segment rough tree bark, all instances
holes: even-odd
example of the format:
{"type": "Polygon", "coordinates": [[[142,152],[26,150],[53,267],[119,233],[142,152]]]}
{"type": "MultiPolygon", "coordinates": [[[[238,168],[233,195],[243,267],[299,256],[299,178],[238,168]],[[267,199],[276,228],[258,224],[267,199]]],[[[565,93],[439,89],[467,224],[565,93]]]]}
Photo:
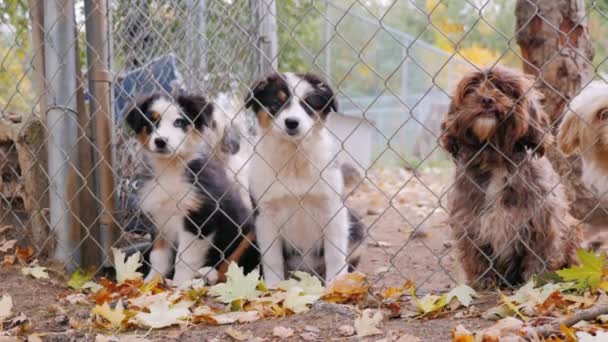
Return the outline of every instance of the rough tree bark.
{"type": "MultiPolygon", "coordinates": [[[[559,123],[569,100],[576,95],[580,88],[588,83],[593,76],[593,64],[594,50],[590,37],[584,4],[584,0],[518,0],[515,11],[516,19],[516,38],[521,50],[524,71],[537,77],[537,85],[544,95],[544,108],[553,120],[554,130],[559,123]]],[[[570,212],[574,217],[595,226],[604,226],[608,224],[608,210],[604,208],[608,203],[600,203],[599,198],[585,188],[581,181],[581,162],[577,157],[565,158],[555,147],[549,151],[548,156],[566,188],[571,203],[570,212]]]]}

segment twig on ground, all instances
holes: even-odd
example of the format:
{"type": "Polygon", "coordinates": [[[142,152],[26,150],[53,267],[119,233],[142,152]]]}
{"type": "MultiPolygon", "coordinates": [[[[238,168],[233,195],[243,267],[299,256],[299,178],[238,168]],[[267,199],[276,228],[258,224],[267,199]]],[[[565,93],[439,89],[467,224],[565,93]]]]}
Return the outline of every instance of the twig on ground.
{"type": "Polygon", "coordinates": [[[594,320],[601,315],[608,314],[608,305],[602,305],[578,312],[571,317],[566,319],[560,320],[555,323],[551,324],[547,324],[540,327],[534,329],[537,334],[545,337],[560,331],[559,327],[563,324],[568,327],[571,327],[577,323],[581,321],[589,321],[594,320]]]}

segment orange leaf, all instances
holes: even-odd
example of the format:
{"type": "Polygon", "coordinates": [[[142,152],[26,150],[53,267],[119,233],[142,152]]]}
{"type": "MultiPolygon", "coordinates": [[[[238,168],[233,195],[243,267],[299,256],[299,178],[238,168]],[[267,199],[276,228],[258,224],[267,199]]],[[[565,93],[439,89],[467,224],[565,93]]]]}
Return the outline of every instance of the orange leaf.
{"type": "Polygon", "coordinates": [[[567,342],[577,342],[578,340],[578,338],[576,336],[574,331],[570,328],[563,324],[560,324],[560,331],[564,334],[566,339],[564,340],[567,342]]]}
{"type": "Polygon", "coordinates": [[[23,248],[19,247],[16,248],[15,253],[16,257],[22,262],[24,263],[28,263],[33,256],[34,255],[34,251],[32,247],[28,246],[27,248],[23,248]]]}
{"type": "Polygon", "coordinates": [[[537,305],[536,309],[539,315],[544,316],[548,315],[551,312],[555,310],[561,310],[566,309],[568,305],[559,291],[554,291],[541,305],[537,305]]]}

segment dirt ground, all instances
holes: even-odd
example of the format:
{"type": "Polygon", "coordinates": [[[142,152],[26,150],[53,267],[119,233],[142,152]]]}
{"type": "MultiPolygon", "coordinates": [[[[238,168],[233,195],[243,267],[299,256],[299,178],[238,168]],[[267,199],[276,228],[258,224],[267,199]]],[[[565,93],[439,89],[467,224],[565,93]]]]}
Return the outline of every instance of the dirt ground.
{"type": "MultiPolygon", "coordinates": [[[[413,281],[420,293],[445,292],[461,282],[461,270],[456,260],[449,228],[446,223],[447,214],[442,204],[452,171],[447,169],[429,169],[416,173],[397,168],[383,169],[368,173],[367,180],[361,183],[347,200],[348,205],[360,214],[367,226],[366,252],[358,269],[368,275],[375,289],[390,286],[398,286],[409,280],[413,281]]],[[[69,292],[66,286],[66,277],[58,267],[51,267],[51,280],[37,280],[23,276],[15,266],[0,266],[0,295],[7,293],[12,296],[16,312],[23,312],[28,319],[29,325],[26,334],[44,333],[43,341],[94,341],[97,334],[112,335],[112,332],[93,330],[86,324],[91,307],[69,304],[63,299],[69,292]]],[[[279,319],[268,319],[246,324],[227,326],[216,326],[200,325],[151,331],[140,330],[127,333],[158,341],[219,341],[230,340],[225,331],[229,328],[251,333],[251,340],[278,340],[272,337],[272,328],[278,325],[291,328],[296,332],[290,340],[303,340],[314,335],[316,340],[341,340],[337,327],[346,324],[353,325],[352,312],[343,312],[330,306],[316,305],[310,312],[279,319]]],[[[370,341],[393,341],[406,334],[416,336],[422,341],[450,341],[450,330],[460,323],[472,331],[493,324],[460,311],[445,317],[426,321],[401,318],[385,319],[383,325],[384,335],[373,336],[370,341]]],[[[475,305],[477,313],[496,304],[496,297],[489,295],[476,300],[475,305]]]]}

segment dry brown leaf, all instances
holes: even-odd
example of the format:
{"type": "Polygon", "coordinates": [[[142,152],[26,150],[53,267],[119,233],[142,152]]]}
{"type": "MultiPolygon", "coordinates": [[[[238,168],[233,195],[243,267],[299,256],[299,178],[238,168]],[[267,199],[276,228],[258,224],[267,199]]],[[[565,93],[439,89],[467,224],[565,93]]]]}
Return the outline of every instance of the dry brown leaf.
{"type": "Polygon", "coordinates": [[[235,329],[231,327],[230,327],[225,330],[226,334],[233,339],[237,341],[243,341],[250,340],[252,337],[252,333],[249,331],[240,331],[235,329]]]}
{"type": "Polygon", "coordinates": [[[275,326],[273,329],[273,336],[275,336],[281,338],[286,338],[290,337],[294,334],[294,330],[293,329],[280,326],[275,326]]]}
{"type": "Polygon", "coordinates": [[[20,261],[27,264],[33,256],[34,254],[34,250],[31,246],[25,247],[27,248],[16,247],[15,252],[15,254],[20,261]]]}
{"type": "Polygon", "coordinates": [[[0,241],[0,252],[3,253],[7,252],[13,248],[16,244],[17,242],[18,241],[14,239],[12,240],[6,240],[0,241]]]}
{"type": "Polygon", "coordinates": [[[5,266],[9,266],[14,264],[16,259],[15,255],[5,255],[3,261],[3,265],[5,266]]]}
{"type": "Polygon", "coordinates": [[[353,272],[339,277],[333,280],[331,284],[327,287],[323,300],[336,303],[355,302],[361,299],[368,293],[369,285],[366,280],[366,276],[362,273],[358,272],[353,272]]]}
{"type": "Polygon", "coordinates": [[[338,332],[340,336],[342,336],[346,337],[354,335],[355,331],[354,327],[350,325],[343,325],[339,327],[338,328],[338,332]]]}
{"type": "Polygon", "coordinates": [[[360,317],[356,318],[354,322],[354,327],[358,337],[362,337],[375,335],[383,333],[377,326],[382,322],[383,317],[382,312],[378,310],[374,314],[374,310],[370,309],[365,309],[360,317]]]}
{"type": "Polygon", "coordinates": [[[300,336],[303,340],[308,341],[316,341],[318,340],[318,336],[315,333],[311,332],[308,332],[300,334],[300,336]]]}
{"type": "Polygon", "coordinates": [[[475,337],[474,339],[473,333],[468,330],[461,325],[457,325],[451,332],[452,336],[452,341],[455,342],[475,342],[475,337]]]}
{"type": "Polygon", "coordinates": [[[4,225],[0,226],[0,234],[1,234],[13,228],[11,227],[13,226],[7,225],[4,225]]]}

